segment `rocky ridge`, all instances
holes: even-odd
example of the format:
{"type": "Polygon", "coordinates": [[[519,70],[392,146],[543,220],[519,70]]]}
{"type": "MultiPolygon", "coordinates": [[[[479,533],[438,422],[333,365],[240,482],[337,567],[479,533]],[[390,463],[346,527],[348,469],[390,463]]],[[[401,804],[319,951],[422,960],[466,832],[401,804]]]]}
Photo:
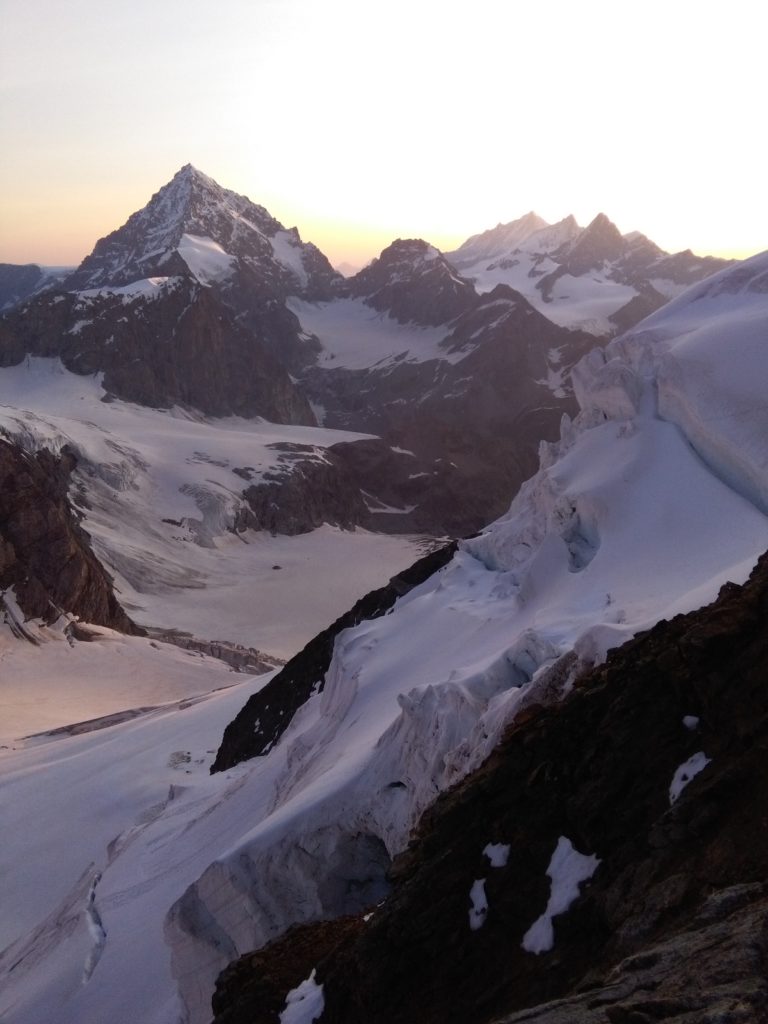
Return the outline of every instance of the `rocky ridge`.
{"type": "Polygon", "coordinates": [[[261,345],[250,330],[239,323],[211,290],[186,276],[152,281],[148,290],[134,293],[104,290],[95,293],[49,292],[9,313],[4,322],[7,337],[0,350],[0,366],[16,365],[28,355],[60,358],[67,370],[83,375],[102,373],[105,390],[112,396],[156,408],[168,408],[174,405],[195,409],[209,415],[263,416],[275,422],[316,423],[307,401],[293,383],[284,367],[261,345]]]}
{"type": "Polygon", "coordinates": [[[408,516],[389,516],[385,529],[427,529],[456,536],[471,533],[505,510],[518,487],[537,467],[539,442],[556,438],[563,414],[574,414],[576,407],[568,379],[571,366],[596,343],[592,335],[559,327],[544,317],[519,293],[503,285],[475,299],[464,313],[445,323],[445,336],[440,345],[444,358],[419,361],[405,358],[359,370],[327,365],[306,370],[301,382],[314,404],[325,409],[324,424],[341,429],[362,429],[379,435],[389,444],[414,456],[407,487],[400,487],[401,503],[418,505],[408,516]]]}

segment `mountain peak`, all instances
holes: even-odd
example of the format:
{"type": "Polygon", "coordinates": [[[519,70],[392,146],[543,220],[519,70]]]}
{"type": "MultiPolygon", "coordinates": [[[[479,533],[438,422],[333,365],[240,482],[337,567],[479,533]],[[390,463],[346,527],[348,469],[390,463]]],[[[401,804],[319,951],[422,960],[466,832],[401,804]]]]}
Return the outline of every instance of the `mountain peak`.
{"type": "Polygon", "coordinates": [[[402,324],[410,322],[434,325],[445,323],[469,309],[477,302],[477,296],[471,283],[457,274],[439,250],[422,239],[397,239],[384,249],[381,254],[349,281],[350,294],[361,298],[373,308],[388,313],[402,324]]]}
{"type": "MultiPolygon", "coordinates": [[[[222,273],[231,267],[230,257],[273,258],[272,239],[286,229],[264,208],[225,188],[189,163],[179,169],[170,180],[157,191],[143,208],[132,215],[123,226],[97,242],[93,251],[66,283],[66,287],[76,289],[121,285],[149,276],[185,273],[187,269],[178,257],[180,247],[204,248],[222,273]]],[[[302,243],[291,235],[293,247],[302,243]]]]}
{"type": "Polygon", "coordinates": [[[448,255],[456,265],[460,266],[481,259],[492,259],[508,253],[518,247],[533,234],[549,226],[547,222],[533,211],[530,211],[519,218],[507,223],[499,223],[496,227],[472,236],[468,239],[456,250],[448,255]]]}
{"type": "Polygon", "coordinates": [[[626,242],[616,226],[602,211],[590,223],[576,238],[567,258],[568,269],[570,273],[577,275],[598,267],[607,261],[614,261],[622,256],[626,248],[626,242]]]}

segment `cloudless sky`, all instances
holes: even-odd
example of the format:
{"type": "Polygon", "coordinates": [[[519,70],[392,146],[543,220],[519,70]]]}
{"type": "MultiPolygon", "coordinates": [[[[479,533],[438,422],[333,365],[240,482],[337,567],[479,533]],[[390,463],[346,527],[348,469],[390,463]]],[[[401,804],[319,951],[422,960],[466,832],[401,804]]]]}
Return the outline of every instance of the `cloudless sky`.
{"type": "Polygon", "coordinates": [[[269,209],[286,226],[295,225],[333,260],[363,264],[394,238],[421,236],[448,250],[469,235],[534,210],[551,222],[572,212],[582,225],[602,210],[625,232],[639,229],[667,249],[744,256],[768,247],[768,204],[765,200],[766,152],[765,73],[768,8],[762,0],[647,0],[642,4],[609,0],[216,0],[0,0],[0,262],[78,263],[99,237],[119,226],[186,162],[269,209]]]}

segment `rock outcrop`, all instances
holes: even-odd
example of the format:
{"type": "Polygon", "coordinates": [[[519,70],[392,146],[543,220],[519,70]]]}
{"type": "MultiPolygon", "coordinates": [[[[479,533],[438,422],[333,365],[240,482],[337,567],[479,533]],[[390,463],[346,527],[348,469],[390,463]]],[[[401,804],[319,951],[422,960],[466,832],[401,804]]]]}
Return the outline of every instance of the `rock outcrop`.
{"type": "Polygon", "coordinates": [[[5,321],[5,337],[0,337],[0,366],[18,364],[26,354],[60,358],[66,368],[77,374],[103,373],[103,387],[114,397],[154,407],[188,406],[209,415],[263,416],[275,422],[316,423],[308,403],[281,364],[260,343],[250,330],[240,324],[212,291],[188,277],[176,277],[158,285],[153,293],[129,295],[107,291],[91,295],[49,292],[9,313],[5,321]]]}
{"type": "Polygon", "coordinates": [[[438,250],[421,239],[398,239],[385,249],[381,254],[343,286],[343,291],[356,297],[363,297],[366,304],[379,311],[386,312],[399,322],[426,325],[445,324],[474,306],[479,299],[471,282],[461,277],[438,250]]]}
{"type": "Polygon", "coordinates": [[[34,264],[18,265],[1,263],[0,268],[0,311],[11,308],[36,291],[44,280],[45,276],[40,266],[34,264]]]}
{"type": "Polygon", "coordinates": [[[628,1024],[768,1021],[768,890],[764,868],[768,860],[768,688],[768,555],[763,556],[745,586],[726,584],[712,606],[663,622],[610,653],[607,662],[578,679],[571,694],[561,704],[523,711],[489,761],[426,811],[411,847],[393,864],[393,894],[354,925],[340,927],[329,951],[327,929],[319,924],[317,946],[307,930],[296,945],[290,933],[261,952],[247,971],[247,957],[222,976],[215,1000],[221,1024],[277,1022],[275,989],[261,1007],[253,1002],[254,985],[274,979],[279,965],[291,962],[291,981],[316,969],[326,1008],[317,1023],[484,1024],[628,1024]],[[591,864],[559,902],[554,892],[570,874],[557,850],[591,864]]]}
{"type": "Polygon", "coordinates": [[[58,459],[45,449],[33,455],[0,439],[0,592],[12,590],[15,600],[25,616],[51,623],[65,613],[127,633],[141,633],[126,615],[115,598],[110,579],[91,551],[87,534],[78,526],[67,499],[69,475],[75,464],[74,456],[64,451],[58,459]]]}

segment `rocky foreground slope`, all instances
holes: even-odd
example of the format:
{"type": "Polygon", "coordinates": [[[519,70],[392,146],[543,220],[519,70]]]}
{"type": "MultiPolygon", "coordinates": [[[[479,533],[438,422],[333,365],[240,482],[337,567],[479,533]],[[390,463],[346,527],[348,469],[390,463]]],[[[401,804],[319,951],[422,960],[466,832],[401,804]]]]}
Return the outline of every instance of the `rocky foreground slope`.
{"type": "Polygon", "coordinates": [[[570,695],[555,706],[533,705],[520,714],[488,761],[426,811],[412,845],[391,866],[392,893],[360,916],[298,928],[263,950],[237,960],[219,979],[213,1003],[216,1024],[276,1024],[287,994],[315,972],[315,982],[323,987],[324,1011],[313,1018],[320,1024],[411,1024],[478,1024],[526,1021],[538,1024],[641,1024],[661,1020],[684,1024],[768,1021],[768,821],[765,814],[768,786],[768,553],[743,587],[727,583],[712,606],[663,622],[610,653],[605,664],[575,679],[570,695]]]}

